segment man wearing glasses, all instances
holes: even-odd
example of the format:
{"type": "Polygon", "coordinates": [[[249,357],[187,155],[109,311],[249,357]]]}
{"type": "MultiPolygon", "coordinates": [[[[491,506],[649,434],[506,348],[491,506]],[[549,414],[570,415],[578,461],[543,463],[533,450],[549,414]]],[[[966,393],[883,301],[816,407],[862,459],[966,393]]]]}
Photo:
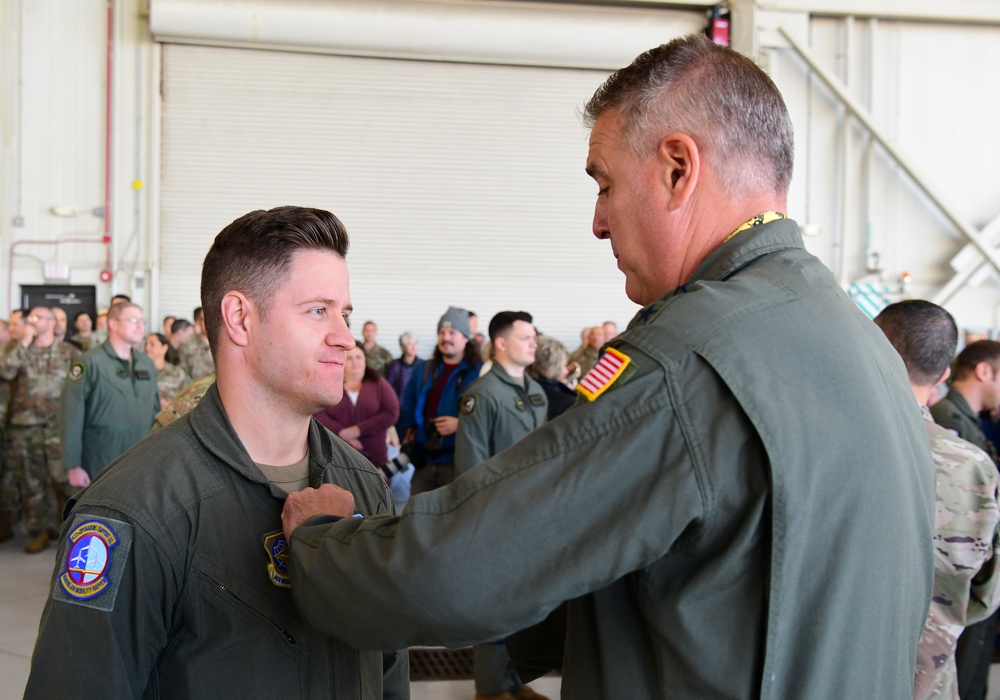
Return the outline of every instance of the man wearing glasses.
{"type": "Polygon", "coordinates": [[[60,435],[70,486],[84,488],[112,461],[147,434],[160,408],[156,369],[151,359],[139,350],[145,338],[145,321],[140,307],[129,302],[112,305],[108,313],[108,339],[101,345],[91,349],[70,365],[61,399],[59,418],[60,435]]]}
{"type": "Polygon", "coordinates": [[[7,467],[4,472],[2,492],[8,500],[3,506],[10,512],[21,510],[25,527],[30,537],[24,551],[37,554],[47,548],[51,537],[58,536],[56,526],[59,520],[55,507],[53,478],[66,480],[61,465],[61,453],[57,424],[60,395],[69,365],[80,355],[80,351],[69,343],[55,342],[56,317],[50,308],[36,307],[31,309],[18,331],[0,350],[0,379],[12,381],[10,423],[3,446],[7,467]]]}

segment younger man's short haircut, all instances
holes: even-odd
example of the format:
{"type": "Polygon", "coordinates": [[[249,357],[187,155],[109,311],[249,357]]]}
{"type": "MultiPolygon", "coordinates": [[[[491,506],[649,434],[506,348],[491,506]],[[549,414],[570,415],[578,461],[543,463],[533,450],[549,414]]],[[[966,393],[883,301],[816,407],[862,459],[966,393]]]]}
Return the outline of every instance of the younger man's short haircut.
{"type": "Polygon", "coordinates": [[[955,378],[960,379],[974,373],[977,366],[983,362],[988,363],[994,372],[1000,371],[1000,342],[992,340],[979,340],[969,344],[960,352],[955,360],[955,378]]]}
{"type": "Polygon", "coordinates": [[[925,300],[907,300],[889,305],[874,320],[903,359],[912,384],[919,386],[931,386],[939,380],[951,362],[957,345],[958,331],[953,317],[942,307],[925,300]]]}
{"type": "Polygon", "coordinates": [[[201,298],[204,316],[204,324],[213,357],[217,354],[218,339],[222,328],[221,301],[230,291],[239,291],[255,302],[263,319],[267,313],[271,297],[286,283],[294,254],[300,251],[329,251],[346,258],[349,242],[346,229],[340,220],[330,212],[318,209],[292,206],[283,206],[268,210],[253,211],[235,220],[219,233],[204,260],[201,281],[201,298]]]}
{"type": "Polygon", "coordinates": [[[516,321],[523,321],[527,323],[532,323],[532,316],[526,312],[522,311],[501,311],[494,316],[490,322],[488,331],[490,340],[495,341],[497,337],[501,336],[511,329],[516,321]]]}
{"type": "Polygon", "coordinates": [[[142,310],[138,305],[129,301],[122,301],[117,303],[116,303],[109,308],[107,316],[109,320],[120,320],[127,310],[133,308],[142,310]]]}

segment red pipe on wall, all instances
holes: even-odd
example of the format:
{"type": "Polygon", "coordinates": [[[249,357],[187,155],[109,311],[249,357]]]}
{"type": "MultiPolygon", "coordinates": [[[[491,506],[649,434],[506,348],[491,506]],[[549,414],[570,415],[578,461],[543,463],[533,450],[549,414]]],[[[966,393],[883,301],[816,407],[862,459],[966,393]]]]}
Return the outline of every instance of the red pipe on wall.
{"type": "Polygon", "coordinates": [[[107,34],[106,57],[106,128],[105,151],[105,186],[104,221],[104,242],[110,246],[111,240],[112,188],[112,138],[113,116],[113,92],[114,0],[108,0],[107,7],[107,34]]]}
{"type": "Polygon", "coordinates": [[[71,238],[56,240],[20,240],[12,243],[9,250],[8,295],[8,308],[13,308],[12,301],[13,261],[16,247],[24,244],[41,245],[58,245],[64,243],[89,243],[104,244],[106,251],[105,269],[110,274],[112,266],[111,239],[112,186],[113,100],[114,38],[114,20],[115,0],[107,0],[106,82],[105,154],[104,232],[102,239],[71,238]]]}

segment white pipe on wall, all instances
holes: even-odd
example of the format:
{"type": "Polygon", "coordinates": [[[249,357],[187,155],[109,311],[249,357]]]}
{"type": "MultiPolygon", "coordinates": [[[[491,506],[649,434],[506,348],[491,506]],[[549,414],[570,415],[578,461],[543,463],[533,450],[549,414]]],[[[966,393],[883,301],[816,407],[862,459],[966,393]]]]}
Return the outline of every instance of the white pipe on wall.
{"type": "Polygon", "coordinates": [[[630,63],[638,53],[685,33],[704,30],[706,20],[703,9],[676,10],[570,5],[561,6],[520,3],[415,2],[402,0],[342,0],[335,3],[299,0],[276,3],[271,0],[150,0],[150,26],[156,41],[266,48],[340,54],[511,65],[525,65],[614,70],[630,63]]]}

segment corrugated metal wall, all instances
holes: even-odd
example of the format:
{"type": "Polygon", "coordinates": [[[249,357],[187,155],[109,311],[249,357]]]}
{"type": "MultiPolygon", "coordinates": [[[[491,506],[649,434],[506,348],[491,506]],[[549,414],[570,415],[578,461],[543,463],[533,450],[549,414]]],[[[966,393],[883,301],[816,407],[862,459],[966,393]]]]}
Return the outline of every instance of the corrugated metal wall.
{"type": "MultiPolygon", "coordinates": [[[[979,229],[1000,213],[994,185],[1000,161],[1000,139],[991,117],[1000,105],[1000,86],[987,76],[1000,47],[1000,25],[988,22],[844,18],[836,3],[782,1],[754,11],[752,28],[736,27],[735,35],[750,34],[789,104],[796,125],[798,153],[789,214],[815,231],[806,244],[848,282],[861,277],[876,251],[885,281],[895,286],[902,272],[913,274],[912,293],[933,297],[952,276],[951,259],[966,243],[950,224],[864,134],[776,34],[776,25],[789,26],[827,70],[838,76],[879,126],[966,221],[979,229]]],[[[114,282],[100,285],[96,277],[103,265],[102,246],[26,245],[25,240],[55,241],[66,237],[100,233],[103,222],[88,213],[103,203],[105,0],[3,0],[0,13],[0,271],[6,293],[0,297],[0,315],[19,284],[42,283],[42,262],[58,260],[72,265],[72,283],[97,283],[101,300],[122,289],[149,301],[151,314],[188,313],[198,295],[192,287],[187,302],[160,286],[158,275],[183,257],[172,250],[168,223],[192,215],[181,208],[157,214],[160,197],[179,184],[161,185],[159,161],[181,156],[161,149],[158,46],[151,40],[140,0],[116,0],[114,150],[114,282]],[[83,215],[64,219],[51,214],[53,205],[75,206],[83,215]],[[11,244],[17,245],[10,276],[11,244]]],[[[524,169],[527,177],[554,180],[570,195],[561,212],[519,196],[507,197],[507,205],[483,204],[483,219],[511,228],[508,208],[525,207],[540,229],[553,229],[553,220],[579,231],[590,220],[590,189],[579,170],[585,147],[569,158],[570,146],[560,140],[582,134],[577,122],[551,140],[565,161],[544,157],[525,133],[519,159],[497,148],[492,158],[516,186],[510,170],[524,169]]],[[[353,263],[383,286],[387,278],[367,263],[363,234],[451,216],[447,207],[419,208],[415,197],[404,202],[412,217],[388,202],[369,216],[331,197],[357,235],[353,263]]],[[[993,273],[977,276],[977,285],[954,296],[947,305],[966,327],[996,326],[1000,297],[993,273]]],[[[447,6],[448,20],[434,19],[428,26],[444,28],[419,49],[430,53],[451,45],[474,53],[467,36],[453,34],[479,10],[503,6],[471,0],[466,3],[408,3],[414,6],[447,6]]],[[[475,151],[464,146],[451,155],[453,168],[440,168],[443,185],[477,187],[484,191],[507,185],[498,172],[482,172],[475,151]],[[466,167],[476,176],[469,182],[446,179],[466,167]]],[[[566,38],[555,29],[563,12],[568,23],[594,6],[545,6],[544,26],[564,54],[572,53],[566,38]]],[[[360,203],[379,169],[364,160],[352,164],[356,182],[334,185],[360,203]]],[[[453,245],[473,258],[457,266],[464,272],[497,255],[492,228],[481,249],[464,250],[464,237],[453,245]]],[[[554,94],[554,105],[581,104],[593,85],[585,80],[554,94]]],[[[279,189],[284,180],[270,184],[276,194],[327,195],[326,182],[301,183],[292,191],[279,189]]],[[[402,4],[393,0],[304,4],[312,8],[353,9],[402,4]]],[[[269,24],[259,12],[245,28],[273,48],[277,38],[265,35],[269,24]]],[[[701,26],[700,10],[668,12],[675,25],[701,26]]],[[[582,302],[612,296],[622,303],[620,280],[609,291],[587,287],[582,302]]],[[[485,137],[463,127],[443,133],[459,145],[485,137]]],[[[455,298],[488,315],[494,297],[455,298]]],[[[395,192],[414,175],[409,170],[377,184],[395,192]]],[[[267,11],[289,19],[298,3],[270,3],[267,11]]],[[[512,40],[508,60],[528,65],[523,44],[512,40]]],[[[229,210],[204,223],[208,236],[237,211],[229,210]]],[[[414,119],[431,119],[435,105],[414,106],[414,119]]],[[[373,80],[360,91],[379,86],[393,93],[392,83],[373,80]]],[[[511,13],[536,7],[533,3],[511,2],[511,13]]],[[[472,108],[456,115],[489,123],[472,108]]],[[[185,265],[198,266],[200,251],[190,250],[185,265]]],[[[418,136],[403,129],[411,141],[395,144],[402,154],[418,136]]],[[[237,54],[253,41],[229,39],[237,54]]],[[[324,112],[300,105],[303,120],[324,112]]],[[[275,203],[257,200],[238,202],[243,208],[275,203]]],[[[347,129],[364,118],[347,111],[347,129]]],[[[635,32],[649,45],[646,21],[635,32]]],[[[208,170],[204,176],[214,188],[223,186],[208,170]]],[[[370,123],[392,125],[389,112],[370,123]]],[[[505,21],[493,28],[519,36],[505,21]]],[[[533,299],[553,294],[539,285],[533,299]]],[[[469,218],[455,219],[466,236],[469,218]]],[[[532,123],[559,123],[550,114],[532,123]]],[[[358,150],[385,147],[358,141],[358,150]]],[[[311,149],[300,160],[314,168],[311,149]]],[[[579,247],[601,246],[583,236],[579,247]]],[[[405,38],[405,26],[386,33],[405,38]]],[[[501,52],[479,46],[484,55],[501,52]]]]}

